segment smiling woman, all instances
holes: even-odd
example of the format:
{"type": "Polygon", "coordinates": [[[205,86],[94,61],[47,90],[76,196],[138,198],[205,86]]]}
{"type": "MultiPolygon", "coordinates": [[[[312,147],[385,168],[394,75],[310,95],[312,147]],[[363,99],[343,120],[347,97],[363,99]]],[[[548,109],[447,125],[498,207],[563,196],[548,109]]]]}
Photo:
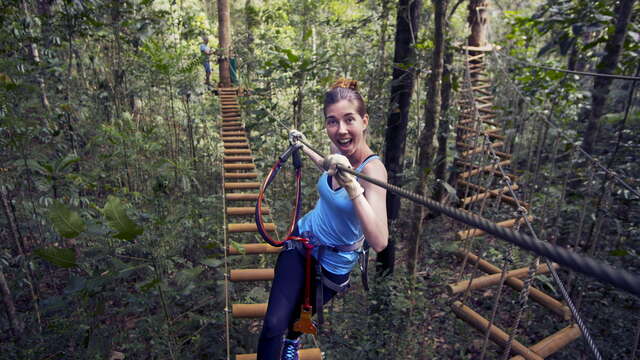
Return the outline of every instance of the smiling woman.
{"type": "MultiPolygon", "coordinates": [[[[384,165],[367,144],[365,134],[369,119],[364,101],[357,90],[357,82],[340,78],[325,95],[324,108],[326,132],[336,153],[323,158],[305,146],[303,141],[303,150],[320,169],[326,169],[317,182],[319,199],[314,209],[299,220],[294,231],[294,236],[309,242],[313,248],[313,258],[305,258],[305,248],[302,241],[288,240],[278,258],[266,314],[258,346],[258,359],[267,360],[297,360],[298,338],[301,334],[296,321],[302,314],[321,311],[321,306],[339,292],[345,291],[348,286],[350,273],[357,260],[365,240],[376,251],[381,251],[386,247],[388,239],[386,208],[386,190],[367,182],[360,183],[353,175],[338,171],[338,165],[348,168],[386,182],[387,177],[384,165]],[[310,279],[320,278],[312,284],[316,290],[311,292],[314,299],[309,303],[317,305],[311,308],[303,297],[305,287],[305,268],[316,273],[306,275],[310,279]],[[286,332],[288,338],[283,342],[283,336],[286,332]]],[[[293,130],[289,135],[293,142],[306,139],[300,132],[293,130]]]]}

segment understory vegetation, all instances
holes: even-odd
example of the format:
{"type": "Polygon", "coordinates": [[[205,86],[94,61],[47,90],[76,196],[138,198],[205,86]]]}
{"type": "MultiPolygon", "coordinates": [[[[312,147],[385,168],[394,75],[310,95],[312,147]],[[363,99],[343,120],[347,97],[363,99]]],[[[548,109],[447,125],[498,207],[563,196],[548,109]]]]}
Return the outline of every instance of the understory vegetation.
{"type": "MultiPolygon", "coordinates": [[[[199,37],[209,35],[211,49],[217,49],[218,17],[215,1],[179,0],[6,0],[0,6],[0,286],[0,359],[223,359],[227,357],[224,230],[222,149],[219,100],[204,81],[199,37]]],[[[591,76],[563,73],[550,68],[633,76],[640,75],[640,2],[629,0],[494,1],[487,3],[491,26],[486,39],[497,48],[484,56],[496,118],[505,136],[503,152],[509,152],[511,172],[518,176],[517,196],[529,205],[525,214],[490,197],[467,208],[495,222],[530,215],[532,226],[520,225],[520,231],[640,275],[640,104],[637,81],[616,79],[605,85],[591,76]],[[626,26],[621,30],[624,4],[631,6],[626,26]],[[620,30],[622,41],[611,45],[620,30]]],[[[489,1],[363,0],[231,0],[232,55],[237,62],[238,85],[250,95],[240,97],[242,116],[261,179],[287,145],[287,130],[297,128],[324,153],[329,152],[321,104],[325,91],[339,76],[358,80],[370,114],[368,140],[373,150],[386,157],[392,139],[403,138],[400,160],[389,181],[411,191],[423,189],[422,195],[455,207],[470,195],[453,181],[463,171],[456,134],[464,113],[465,88],[469,83],[463,48],[470,33],[467,9],[489,1]],[[443,64],[436,68],[436,25],[444,26],[443,64]],[[418,18],[411,33],[399,34],[404,13],[418,18]],[[438,119],[430,119],[434,87],[442,97],[438,119]],[[405,131],[396,133],[389,119],[402,112],[405,131]],[[403,38],[410,55],[398,58],[403,38]],[[399,92],[409,97],[404,106],[398,100],[399,92]],[[438,22],[438,3],[446,10],[438,22]],[[441,88],[430,86],[436,74],[441,88]],[[411,86],[398,91],[410,77],[411,86]]],[[[360,285],[360,269],[353,270],[351,290],[330,302],[318,342],[326,359],[504,359],[501,348],[453,314],[451,304],[460,299],[507,332],[514,326],[514,315],[523,310],[515,339],[529,346],[571,324],[529,298],[524,309],[517,290],[494,287],[454,295],[446,292],[449,284],[485,273],[462,261],[457,251],[468,249],[499,267],[527,268],[536,255],[491,236],[459,241],[456,233],[470,228],[438,213],[417,214],[409,200],[402,200],[396,217],[389,218],[392,264],[371,252],[368,293],[360,285]],[[497,295],[502,299],[491,317],[497,295]]],[[[630,293],[563,267],[558,272],[605,359],[640,358],[640,300],[630,293]]],[[[294,193],[293,171],[287,163],[267,195],[273,219],[281,233],[288,225],[294,193]]],[[[233,320],[229,331],[231,354],[255,352],[262,320],[233,320]]],[[[267,302],[270,284],[232,283],[228,294],[232,302],[267,302]]],[[[304,213],[315,204],[318,170],[306,159],[303,174],[304,213]]],[[[554,359],[593,359],[581,337],[549,358],[554,359]]],[[[236,268],[273,267],[274,255],[238,256],[228,261],[236,268]]],[[[535,274],[532,285],[560,300],[562,294],[550,274],[535,274]]],[[[481,184],[508,187],[503,177],[484,174],[481,184]]],[[[211,57],[213,85],[219,81],[215,53],[211,57]]]]}

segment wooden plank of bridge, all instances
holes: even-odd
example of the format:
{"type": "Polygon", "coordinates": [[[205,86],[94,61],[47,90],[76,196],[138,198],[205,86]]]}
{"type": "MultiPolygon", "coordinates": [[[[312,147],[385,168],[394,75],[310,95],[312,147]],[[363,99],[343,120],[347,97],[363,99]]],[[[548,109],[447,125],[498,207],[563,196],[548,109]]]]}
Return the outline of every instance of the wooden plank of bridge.
{"type": "Polygon", "coordinates": [[[258,243],[254,244],[238,244],[237,247],[231,245],[228,249],[228,255],[240,255],[245,254],[249,255],[260,254],[272,254],[279,253],[282,249],[282,247],[275,247],[270,245],[266,243],[258,243]]]}
{"type": "Polygon", "coordinates": [[[224,150],[224,155],[234,155],[251,154],[251,150],[249,149],[227,149],[229,150],[224,150]]]}
{"type": "MultiPolygon", "coordinates": [[[[460,231],[456,233],[456,240],[464,240],[468,238],[482,236],[486,234],[484,230],[476,228],[473,229],[460,231]]],[[[515,225],[517,221],[521,223],[525,222],[523,217],[518,219],[514,218],[515,219],[511,219],[496,223],[494,224],[501,227],[509,228],[515,225]]],[[[529,221],[533,221],[533,216],[527,216],[529,221]]]]}
{"type": "MultiPolygon", "coordinates": [[[[545,358],[555,353],[582,335],[581,331],[577,325],[573,324],[545,338],[536,344],[530,347],[531,350],[545,358]]],[[[510,360],[524,360],[525,358],[519,355],[518,355],[511,358],[510,360]]]]}
{"type": "MultiPolygon", "coordinates": [[[[453,284],[448,284],[447,289],[449,295],[457,294],[466,291],[466,289],[475,290],[482,289],[499,284],[502,277],[502,272],[496,273],[473,278],[474,279],[460,281],[453,284]]],[[[509,271],[505,274],[506,278],[504,279],[515,278],[523,278],[527,276],[529,271],[529,266],[509,271]]],[[[549,267],[545,264],[540,264],[537,269],[537,274],[545,274],[549,272],[549,267]]],[[[558,269],[559,265],[557,264],[553,264],[554,269],[558,269]]]]}
{"type": "Polygon", "coordinates": [[[257,304],[232,304],[232,316],[235,318],[263,318],[266,312],[268,304],[266,303],[261,303],[257,304]]]}
{"type": "MultiPolygon", "coordinates": [[[[234,216],[243,215],[254,215],[255,213],[255,207],[227,207],[226,211],[228,215],[236,215],[234,216]]],[[[262,207],[261,210],[264,215],[270,214],[270,209],[267,207],[262,207]]]]}
{"type": "MultiPolygon", "coordinates": [[[[254,223],[232,223],[227,225],[227,230],[229,233],[252,232],[257,232],[257,225],[254,223]]],[[[275,231],[276,227],[274,223],[264,223],[264,230],[270,232],[275,231]]]]}
{"type": "MultiPolygon", "coordinates": [[[[489,321],[459,301],[455,301],[452,306],[454,313],[463,320],[471,325],[479,331],[484,334],[487,329],[489,329],[489,337],[495,343],[503,347],[509,342],[509,335],[501,329],[494,325],[489,328],[489,321]]],[[[544,360],[544,358],[531,350],[518,341],[514,339],[511,345],[512,351],[522,356],[527,360],[544,360]]]]}
{"type": "MultiPolygon", "coordinates": [[[[557,314],[565,321],[571,319],[571,313],[569,308],[559,301],[540,290],[530,285],[529,292],[529,297],[543,306],[557,314]]],[[[478,268],[487,273],[492,274],[496,274],[501,272],[500,268],[494,265],[472,253],[460,249],[454,254],[461,259],[467,258],[467,261],[472,264],[478,264],[478,268]]],[[[521,291],[525,286],[524,281],[516,278],[507,278],[505,283],[516,291],[521,291]]]]}
{"type": "Polygon", "coordinates": [[[231,270],[230,273],[229,280],[235,282],[258,281],[272,281],[274,277],[274,268],[258,268],[256,269],[239,269],[231,270]]]}
{"type": "Polygon", "coordinates": [[[258,173],[252,172],[241,172],[237,173],[229,172],[225,172],[225,174],[224,175],[226,179],[254,179],[258,177],[258,173]]]}

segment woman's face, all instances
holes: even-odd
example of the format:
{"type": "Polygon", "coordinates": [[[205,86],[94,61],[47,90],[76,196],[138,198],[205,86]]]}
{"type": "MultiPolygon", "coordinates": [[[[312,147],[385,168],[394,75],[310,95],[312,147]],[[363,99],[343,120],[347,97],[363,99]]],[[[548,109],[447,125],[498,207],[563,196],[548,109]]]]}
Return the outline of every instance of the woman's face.
{"type": "Polygon", "coordinates": [[[326,119],[325,123],[327,134],[342,155],[349,156],[354,154],[358,150],[366,148],[364,132],[368,124],[368,116],[366,113],[363,118],[358,114],[356,106],[353,102],[346,100],[342,100],[326,108],[326,119]]]}

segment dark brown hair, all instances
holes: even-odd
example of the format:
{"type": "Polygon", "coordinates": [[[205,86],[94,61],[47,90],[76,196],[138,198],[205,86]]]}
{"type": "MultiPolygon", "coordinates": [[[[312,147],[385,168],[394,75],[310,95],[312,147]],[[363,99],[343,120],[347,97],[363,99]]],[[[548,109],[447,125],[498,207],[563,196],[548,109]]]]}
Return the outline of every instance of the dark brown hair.
{"type": "Polygon", "coordinates": [[[358,91],[358,84],[356,80],[353,80],[344,78],[340,78],[332,85],[330,90],[325,93],[324,102],[324,112],[326,117],[326,111],[328,107],[343,100],[352,101],[356,106],[356,110],[362,118],[367,112],[366,105],[362,97],[358,91]]]}

